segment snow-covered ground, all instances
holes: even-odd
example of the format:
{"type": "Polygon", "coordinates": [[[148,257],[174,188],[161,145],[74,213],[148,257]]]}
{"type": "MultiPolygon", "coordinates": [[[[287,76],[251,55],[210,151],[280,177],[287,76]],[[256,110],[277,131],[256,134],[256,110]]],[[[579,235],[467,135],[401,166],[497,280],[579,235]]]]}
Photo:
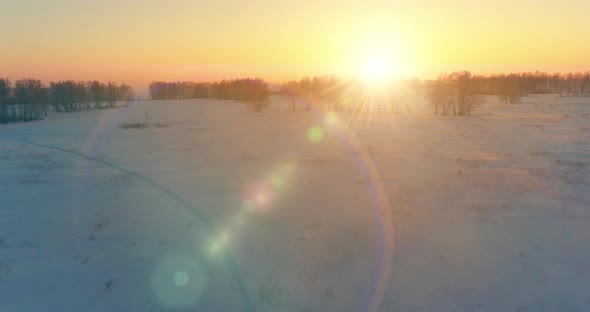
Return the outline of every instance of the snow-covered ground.
{"type": "Polygon", "coordinates": [[[275,97],[269,110],[261,113],[247,112],[240,103],[212,100],[141,101],[122,109],[53,115],[42,121],[0,126],[0,311],[504,311],[587,311],[590,301],[590,99],[545,95],[524,97],[522,104],[501,104],[492,97],[469,118],[432,115],[417,101],[397,115],[326,114],[318,112],[290,112],[285,102],[275,97]],[[145,121],[150,126],[142,129],[121,129],[119,124],[145,121]]]}

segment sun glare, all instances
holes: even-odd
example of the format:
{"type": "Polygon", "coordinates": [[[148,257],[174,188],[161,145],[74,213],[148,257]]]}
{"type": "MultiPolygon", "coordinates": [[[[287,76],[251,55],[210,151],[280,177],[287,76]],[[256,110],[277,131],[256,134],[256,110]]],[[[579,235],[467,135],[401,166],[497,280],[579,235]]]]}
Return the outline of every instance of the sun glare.
{"type": "MultiPolygon", "coordinates": [[[[401,77],[403,70],[404,58],[400,52],[400,49],[391,45],[385,45],[373,44],[373,48],[366,49],[357,54],[357,75],[368,83],[372,85],[382,84],[401,77]]],[[[371,46],[369,43],[365,46],[371,46]]]]}
{"type": "Polygon", "coordinates": [[[364,79],[372,83],[382,82],[390,79],[393,71],[390,62],[388,62],[384,56],[378,55],[372,55],[365,60],[364,74],[363,72],[364,79]]]}

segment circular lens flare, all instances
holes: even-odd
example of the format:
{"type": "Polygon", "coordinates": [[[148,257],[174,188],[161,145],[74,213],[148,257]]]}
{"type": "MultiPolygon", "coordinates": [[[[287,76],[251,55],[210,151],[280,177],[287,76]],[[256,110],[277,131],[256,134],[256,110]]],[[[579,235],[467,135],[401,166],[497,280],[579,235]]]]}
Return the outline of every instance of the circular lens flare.
{"type": "Polygon", "coordinates": [[[322,128],[317,126],[313,126],[313,127],[308,128],[307,133],[307,137],[309,141],[313,143],[317,143],[321,142],[324,136],[323,130],[322,128]]]}

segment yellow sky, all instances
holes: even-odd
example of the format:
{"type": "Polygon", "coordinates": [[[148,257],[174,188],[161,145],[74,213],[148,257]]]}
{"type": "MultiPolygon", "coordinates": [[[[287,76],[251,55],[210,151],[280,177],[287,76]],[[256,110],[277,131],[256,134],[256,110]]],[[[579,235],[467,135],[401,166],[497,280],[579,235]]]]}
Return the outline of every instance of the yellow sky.
{"type": "Polygon", "coordinates": [[[93,1],[73,0],[36,1],[30,0],[0,0],[0,75],[15,79],[26,76],[37,77],[44,80],[71,79],[93,79],[124,81],[134,84],[142,84],[154,79],[169,80],[205,80],[243,76],[258,76],[273,81],[298,78],[307,75],[325,74],[352,75],[367,56],[374,52],[387,54],[400,77],[431,77],[442,71],[469,69],[475,72],[538,70],[557,71],[586,70],[590,64],[590,0],[469,1],[465,0],[373,1],[278,1],[256,0],[244,1],[128,0],[123,4],[114,0],[93,1]]]}

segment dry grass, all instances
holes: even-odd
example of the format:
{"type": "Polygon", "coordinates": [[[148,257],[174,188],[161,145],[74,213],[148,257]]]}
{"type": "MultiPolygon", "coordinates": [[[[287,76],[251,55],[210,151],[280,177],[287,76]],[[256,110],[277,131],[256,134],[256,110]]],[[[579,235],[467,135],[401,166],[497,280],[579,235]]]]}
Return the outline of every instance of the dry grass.
{"type": "Polygon", "coordinates": [[[168,125],[167,124],[159,123],[153,123],[153,124],[146,122],[134,122],[130,123],[124,123],[120,125],[119,124],[119,128],[126,129],[140,129],[154,127],[159,128],[168,127],[168,125]]]}
{"type": "Polygon", "coordinates": [[[126,129],[140,129],[144,128],[149,127],[149,124],[145,122],[134,122],[132,123],[124,123],[120,125],[119,124],[119,128],[126,129]]]}

